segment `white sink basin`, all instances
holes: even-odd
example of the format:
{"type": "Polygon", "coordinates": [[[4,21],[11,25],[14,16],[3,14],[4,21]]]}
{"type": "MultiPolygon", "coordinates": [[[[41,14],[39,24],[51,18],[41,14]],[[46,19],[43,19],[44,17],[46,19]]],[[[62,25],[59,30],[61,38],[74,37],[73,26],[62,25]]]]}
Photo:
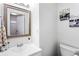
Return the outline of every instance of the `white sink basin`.
{"type": "Polygon", "coordinates": [[[28,56],[38,52],[42,50],[41,49],[36,47],[34,44],[24,44],[23,46],[19,47],[16,46],[8,49],[8,50],[4,52],[0,52],[0,55],[3,56],[28,56]]]}

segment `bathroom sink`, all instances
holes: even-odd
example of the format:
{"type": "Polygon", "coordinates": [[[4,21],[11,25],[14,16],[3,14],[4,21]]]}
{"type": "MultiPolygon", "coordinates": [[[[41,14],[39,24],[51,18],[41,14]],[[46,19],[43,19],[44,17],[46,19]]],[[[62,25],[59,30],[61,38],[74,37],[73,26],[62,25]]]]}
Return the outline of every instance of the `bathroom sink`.
{"type": "Polygon", "coordinates": [[[23,46],[19,47],[16,46],[8,49],[7,51],[3,52],[0,53],[1,56],[28,56],[38,52],[42,50],[41,49],[36,47],[34,44],[24,44],[23,46]]]}

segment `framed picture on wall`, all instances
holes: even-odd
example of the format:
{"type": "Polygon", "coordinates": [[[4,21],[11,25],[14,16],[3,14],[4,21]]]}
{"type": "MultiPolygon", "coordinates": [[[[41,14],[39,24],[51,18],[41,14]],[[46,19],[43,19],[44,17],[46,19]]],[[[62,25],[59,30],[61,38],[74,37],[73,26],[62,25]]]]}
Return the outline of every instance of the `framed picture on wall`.
{"type": "Polygon", "coordinates": [[[63,9],[63,10],[59,12],[59,17],[60,21],[67,20],[71,19],[70,18],[70,9],[69,8],[67,9],[63,9]]]}
{"type": "Polygon", "coordinates": [[[69,23],[69,27],[79,27],[79,17],[78,16],[74,16],[70,18],[69,23]]]}

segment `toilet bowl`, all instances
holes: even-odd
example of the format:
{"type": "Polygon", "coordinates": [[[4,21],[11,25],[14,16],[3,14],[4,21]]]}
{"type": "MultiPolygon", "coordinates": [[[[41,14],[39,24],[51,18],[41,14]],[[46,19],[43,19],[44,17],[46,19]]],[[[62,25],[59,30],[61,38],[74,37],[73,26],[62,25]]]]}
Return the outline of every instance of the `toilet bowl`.
{"type": "Polygon", "coordinates": [[[60,48],[61,56],[74,56],[77,51],[78,53],[79,49],[79,48],[73,47],[67,44],[60,43],[60,48]]]}

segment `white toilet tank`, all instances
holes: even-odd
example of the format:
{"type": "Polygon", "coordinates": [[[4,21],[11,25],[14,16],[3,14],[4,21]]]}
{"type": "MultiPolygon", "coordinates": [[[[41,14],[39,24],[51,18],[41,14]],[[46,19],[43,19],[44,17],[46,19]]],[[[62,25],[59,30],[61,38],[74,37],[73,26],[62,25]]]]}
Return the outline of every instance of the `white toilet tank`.
{"type": "Polygon", "coordinates": [[[68,45],[66,44],[60,43],[60,47],[61,55],[64,56],[74,56],[77,51],[79,51],[79,49],[68,45]]]}

